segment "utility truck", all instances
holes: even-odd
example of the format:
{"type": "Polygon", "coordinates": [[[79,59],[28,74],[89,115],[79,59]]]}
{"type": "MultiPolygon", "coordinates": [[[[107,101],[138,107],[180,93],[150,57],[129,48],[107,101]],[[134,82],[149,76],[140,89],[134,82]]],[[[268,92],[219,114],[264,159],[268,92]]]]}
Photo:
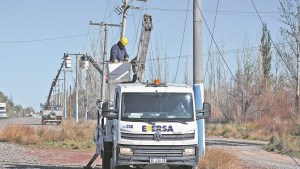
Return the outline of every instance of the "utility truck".
{"type": "Polygon", "coordinates": [[[6,103],[0,103],[0,118],[8,118],[6,110],[6,103]]]}
{"type": "Polygon", "coordinates": [[[61,109],[61,106],[50,105],[52,106],[41,105],[42,111],[41,110],[42,120],[42,124],[45,125],[48,123],[55,123],[59,125],[60,123],[61,125],[63,112],[61,109]]]}
{"type": "Polygon", "coordinates": [[[97,146],[96,153],[86,167],[88,169],[99,154],[102,158],[102,169],[141,168],[150,165],[164,164],[173,167],[177,167],[195,169],[198,165],[198,155],[199,153],[197,119],[201,119],[210,117],[210,105],[207,103],[203,103],[203,110],[195,110],[195,103],[193,89],[186,85],[160,83],[160,79],[153,82],[142,82],[142,77],[145,66],[146,57],[150,34],[152,27],[152,18],[148,15],[144,15],[144,21],[139,46],[138,55],[129,63],[114,63],[106,62],[102,73],[102,77],[106,77],[102,84],[102,99],[97,101],[98,119],[94,140],[97,146]],[[132,67],[133,78],[130,80],[132,67]]]}
{"type": "Polygon", "coordinates": [[[47,100],[45,104],[40,104],[41,109],[40,114],[41,112],[42,118],[41,123],[44,125],[48,123],[52,123],[61,124],[62,120],[63,120],[62,116],[63,114],[62,107],[60,104],[59,98],[58,100],[58,104],[56,97],[54,97],[52,102],[51,103],[51,99],[53,92],[54,87],[55,87],[64,64],[64,61],[61,65],[60,69],[59,69],[57,74],[51,85],[50,90],[48,95],[47,100]]]}

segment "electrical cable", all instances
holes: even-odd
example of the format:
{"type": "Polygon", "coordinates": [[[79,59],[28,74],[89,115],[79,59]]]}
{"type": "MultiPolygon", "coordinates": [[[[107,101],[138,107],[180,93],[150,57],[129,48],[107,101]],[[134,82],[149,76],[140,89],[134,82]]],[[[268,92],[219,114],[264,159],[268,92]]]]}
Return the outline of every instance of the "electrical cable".
{"type": "MultiPolygon", "coordinates": [[[[246,50],[249,51],[255,51],[260,49],[260,46],[256,46],[258,47],[241,48],[237,49],[233,49],[221,52],[223,53],[221,54],[234,54],[242,52],[246,50]]],[[[206,56],[218,54],[220,53],[217,51],[215,51],[210,53],[204,53],[203,56],[206,56]]],[[[173,59],[177,59],[180,57],[178,56],[174,56],[172,57],[168,57],[160,58],[164,60],[173,59]]],[[[275,45],[280,46],[280,45],[283,46],[290,46],[288,45],[284,45],[290,43],[288,42],[284,43],[278,43],[275,45]]],[[[185,58],[193,57],[193,55],[184,55],[186,56],[182,56],[185,58]]],[[[151,60],[158,60],[156,59],[146,59],[150,61],[151,60]]],[[[272,49],[274,48],[273,46],[272,49]]]]}
{"type": "Polygon", "coordinates": [[[88,31],[84,45],[82,50],[84,53],[88,39],[89,38],[90,28],[91,25],[89,23],[88,31]]]}
{"type": "MultiPolygon", "coordinates": [[[[210,61],[211,55],[210,56],[212,45],[213,41],[212,43],[212,39],[211,38],[208,54],[209,54],[206,65],[206,70],[204,75],[204,79],[203,81],[205,84],[206,74],[208,70],[208,66],[207,66],[210,61]]],[[[218,14],[219,2],[220,0],[217,1],[217,5],[216,7],[214,20],[212,33],[213,33],[214,36],[216,22],[217,14],[218,14]]]]}
{"type": "Polygon", "coordinates": [[[79,37],[86,36],[90,34],[95,34],[98,32],[91,32],[93,33],[89,33],[74,35],[67,36],[57,37],[50,38],[40,39],[26,40],[10,41],[0,41],[0,44],[10,44],[25,43],[38,42],[47,41],[58,40],[63,39],[74,38],[79,37]]]}
{"type": "MultiPolygon", "coordinates": [[[[253,0],[249,0],[251,1],[254,8],[262,24],[264,25],[264,23],[260,15],[260,13],[259,13],[257,8],[253,0]]],[[[285,64],[285,65],[288,69],[292,75],[292,73],[291,71],[287,66],[287,65],[284,60],[279,50],[280,49],[277,49],[276,45],[275,48],[277,51],[279,55],[285,64]]],[[[294,158],[288,150],[287,152],[290,158],[292,158],[293,162],[294,161],[299,167],[300,165],[294,158]]],[[[275,136],[272,130],[269,130],[269,131],[272,135],[275,139],[275,136]]],[[[274,43],[271,37],[270,38],[271,42],[274,46],[274,43]]],[[[283,147],[284,149],[284,146],[283,147]]]]}
{"type": "MultiPolygon", "coordinates": [[[[279,50],[274,44],[274,42],[272,38],[270,36],[271,43],[273,44],[276,51],[277,52],[284,63],[286,67],[293,76],[295,77],[295,74],[294,76],[292,71],[288,66],[288,65],[284,59],[283,59],[282,55],[279,50]]],[[[249,0],[251,1],[258,16],[260,21],[261,21],[262,24],[264,24],[264,23],[255,5],[253,1],[254,0],[249,0]]]]}
{"type": "Polygon", "coordinates": [[[175,84],[176,80],[178,71],[181,58],[182,51],[183,47],[184,39],[186,30],[187,20],[189,5],[189,1],[191,0],[187,0],[188,2],[186,13],[184,25],[184,28],[182,36],[181,43],[179,58],[177,65],[175,76],[173,81],[175,84]]]}

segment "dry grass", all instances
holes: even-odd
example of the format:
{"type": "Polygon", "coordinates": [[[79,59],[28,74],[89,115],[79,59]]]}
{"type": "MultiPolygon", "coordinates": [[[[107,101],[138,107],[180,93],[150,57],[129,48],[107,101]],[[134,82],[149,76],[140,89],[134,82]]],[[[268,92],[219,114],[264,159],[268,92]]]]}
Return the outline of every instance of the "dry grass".
{"type": "Polygon", "coordinates": [[[66,120],[56,129],[47,128],[46,126],[35,128],[29,126],[23,125],[16,125],[12,124],[5,127],[0,131],[0,141],[9,142],[15,143],[23,145],[32,145],[45,146],[65,148],[82,149],[96,148],[93,142],[94,130],[95,126],[96,126],[94,122],[78,122],[77,125],[74,121],[66,120]]]}
{"type": "Polygon", "coordinates": [[[236,125],[238,124],[206,124],[206,134],[209,136],[222,136],[226,138],[234,138],[254,140],[258,140],[269,141],[269,144],[265,146],[265,149],[269,151],[275,151],[280,153],[284,153],[290,152],[294,156],[300,158],[300,125],[294,124],[286,120],[280,120],[277,118],[270,119],[264,119],[264,124],[256,122],[243,124],[236,125]],[[272,133],[277,137],[273,138],[271,134],[266,128],[267,125],[272,131],[272,133]]]}
{"type": "Polygon", "coordinates": [[[225,150],[220,148],[209,148],[207,149],[204,157],[200,159],[199,166],[198,168],[203,169],[238,169],[242,168],[239,161],[237,157],[225,150]]]}
{"type": "Polygon", "coordinates": [[[248,123],[246,124],[239,124],[241,125],[233,124],[206,124],[206,134],[209,136],[222,136],[226,138],[238,138],[254,140],[269,140],[271,136],[270,135],[267,130],[263,128],[260,125],[256,124],[252,124],[248,123]]]}

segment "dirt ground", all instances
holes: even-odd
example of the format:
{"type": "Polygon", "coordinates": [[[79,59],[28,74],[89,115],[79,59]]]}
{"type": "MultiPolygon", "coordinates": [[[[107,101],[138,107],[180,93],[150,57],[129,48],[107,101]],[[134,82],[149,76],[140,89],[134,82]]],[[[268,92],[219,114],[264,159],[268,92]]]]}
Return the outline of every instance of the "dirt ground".
{"type": "MultiPolygon", "coordinates": [[[[20,168],[53,169],[62,169],[60,168],[72,169],[83,168],[93,156],[95,151],[93,150],[86,151],[65,149],[42,149],[20,146],[12,144],[0,142],[0,168],[12,168],[16,169],[20,168]]],[[[300,159],[293,159],[287,155],[277,154],[278,153],[267,152],[262,149],[262,146],[268,142],[256,141],[223,138],[217,137],[210,137],[205,139],[207,147],[218,147],[227,150],[238,157],[241,162],[242,168],[251,169],[255,169],[259,168],[266,169],[300,169],[296,162],[300,164],[300,159]]],[[[19,124],[30,125],[37,127],[41,125],[41,119],[37,117],[32,117],[30,118],[23,118],[0,120],[0,128],[10,123],[19,124]]],[[[92,168],[99,169],[101,168],[101,159],[99,156],[92,166],[92,168]]],[[[169,167],[163,166],[151,166],[146,169],[156,168],[154,169],[166,169],[169,167]]],[[[58,127],[55,125],[47,125],[50,127],[58,127]]]]}

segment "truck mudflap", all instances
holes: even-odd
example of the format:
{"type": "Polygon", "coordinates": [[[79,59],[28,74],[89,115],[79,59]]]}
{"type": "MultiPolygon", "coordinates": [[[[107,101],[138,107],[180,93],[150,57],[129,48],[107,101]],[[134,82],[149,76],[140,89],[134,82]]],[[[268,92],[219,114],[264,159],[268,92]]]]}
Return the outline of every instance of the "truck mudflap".
{"type": "Polygon", "coordinates": [[[198,157],[199,159],[198,152],[198,146],[194,145],[190,146],[130,146],[121,145],[117,146],[117,158],[116,165],[119,166],[127,166],[131,165],[138,166],[142,166],[154,164],[165,164],[169,166],[183,166],[181,165],[190,166],[194,166],[198,165],[198,157]],[[133,155],[131,156],[121,155],[120,152],[120,147],[128,147],[132,149],[133,151],[133,155]],[[188,147],[194,147],[196,152],[192,155],[186,156],[183,155],[183,149],[188,147]]]}

